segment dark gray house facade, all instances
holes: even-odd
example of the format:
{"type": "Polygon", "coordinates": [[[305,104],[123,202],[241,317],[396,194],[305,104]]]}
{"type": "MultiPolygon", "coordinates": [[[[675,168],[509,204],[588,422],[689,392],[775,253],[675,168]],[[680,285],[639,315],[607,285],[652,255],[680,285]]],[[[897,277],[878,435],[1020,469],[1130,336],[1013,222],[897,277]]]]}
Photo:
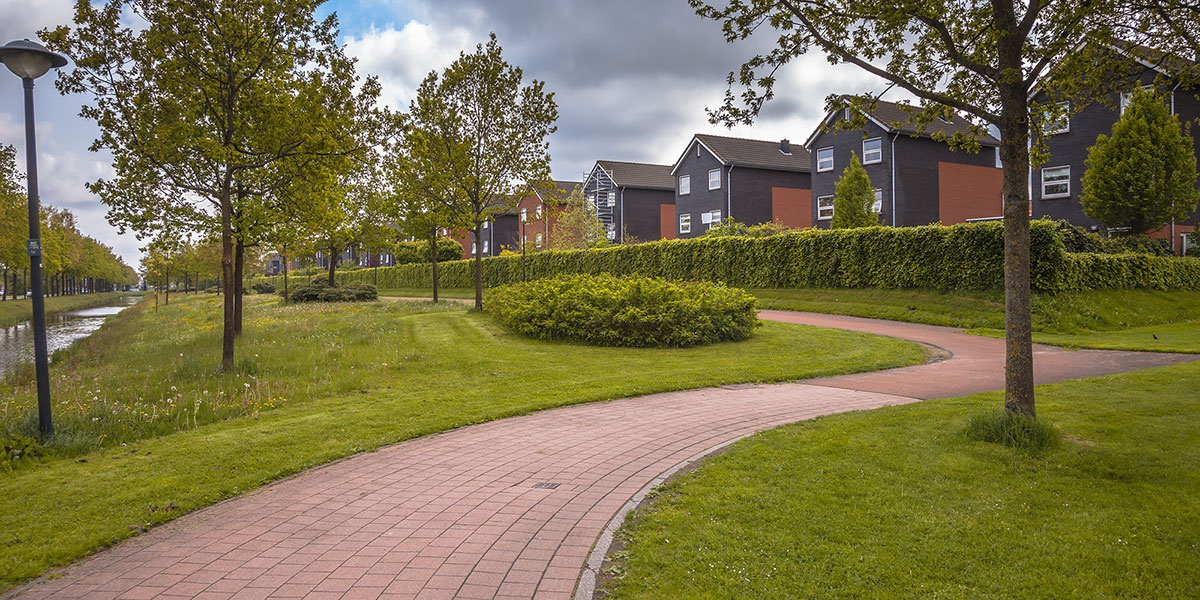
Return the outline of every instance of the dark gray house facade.
{"type": "Polygon", "coordinates": [[[749,225],[778,221],[790,227],[811,227],[811,220],[807,219],[810,184],[810,163],[808,150],[787,140],[769,141],[696,134],[673,167],[675,214],[674,230],[677,237],[683,239],[702,236],[713,225],[730,218],[749,225]]]}
{"type": "Polygon", "coordinates": [[[582,191],[585,201],[596,210],[597,216],[605,227],[609,241],[617,243],[653,241],[664,238],[665,229],[662,224],[665,216],[674,219],[674,197],[670,166],[641,163],[603,160],[597,162],[582,184],[582,191]]]}
{"type": "Polygon", "coordinates": [[[958,115],[946,120],[937,119],[922,129],[910,123],[913,115],[897,103],[878,101],[871,110],[862,114],[863,126],[848,130],[840,123],[857,121],[854,109],[844,105],[831,110],[805,144],[813,157],[811,217],[815,227],[828,228],[832,223],[835,186],[850,162],[852,153],[861,161],[876,192],[875,210],[880,216],[880,224],[899,227],[925,225],[939,222],[947,225],[974,220],[1000,217],[1002,213],[1002,171],[998,166],[998,140],[990,136],[980,138],[981,150],[977,153],[951,149],[947,143],[933,139],[935,133],[951,134],[969,131],[969,124],[958,115]]]}
{"type": "MultiPolygon", "coordinates": [[[[1034,168],[1031,174],[1032,216],[1067,220],[1073,224],[1095,231],[1102,230],[1100,224],[1086,216],[1081,205],[1082,184],[1089,148],[1095,144],[1099,134],[1111,135],[1113,127],[1122,114],[1131,92],[1111,92],[1106,100],[1079,107],[1064,101],[1065,117],[1043,127],[1048,158],[1044,164],[1034,168]]],[[[1122,53],[1133,62],[1128,77],[1114,74],[1114,78],[1129,79],[1113,87],[1133,89],[1139,87],[1160,93],[1172,112],[1184,123],[1192,123],[1193,149],[1200,158],[1200,90],[1182,88],[1171,81],[1171,70],[1165,61],[1156,59],[1157,53],[1143,48],[1132,48],[1122,53]]],[[[1185,222],[1169,225],[1151,236],[1169,239],[1176,253],[1182,252],[1184,245],[1183,236],[1193,231],[1200,216],[1200,210],[1185,222]]],[[[1034,102],[1045,107],[1055,101],[1043,91],[1034,96],[1034,102]]],[[[1192,244],[1200,241],[1193,237],[1192,244]]]]}

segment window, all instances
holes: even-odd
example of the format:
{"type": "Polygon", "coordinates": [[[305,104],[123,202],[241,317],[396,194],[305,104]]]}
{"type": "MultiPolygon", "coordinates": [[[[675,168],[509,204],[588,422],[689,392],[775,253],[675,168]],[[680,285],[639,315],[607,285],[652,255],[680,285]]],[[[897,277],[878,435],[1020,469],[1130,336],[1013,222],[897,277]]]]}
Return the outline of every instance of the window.
{"type": "Polygon", "coordinates": [[[880,214],[882,210],[882,190],[878,188],[874,190],[874,201],[871,208],[872,211],[877,214],[880,214]]]}
{"type": "MultiPolygon", "coordinates": [[[[1133,92],[1122,92],[1120,95],[1119,109],[1120,107],[1119,113],[1123,115],[1127,107],[1131,103],[1133,96],[1133,92]]],[[[1140,86],[1140,90],[1152,92],[1154,87],[1150,85],[1140,86]]]]}
{"type": "Polygon", "coordinates": [[[713,210],[708,213],[709,217],[709,222],[712,224],[719,224],[722,218],[722,214],[720,210],[713,210]]]}
{"type": "Polygon", "coordinates": [[[527,210],[524,206],[520,210],[520,218],[521,222],[527,222],[527,210]]]}
{"type": "Polygon", "coordinates": [[[488,221],[484,221],[482,224],[482,228],[486,231],[489,227],[489,223],[488,221]]]}
{"type": "Polygon", "coordinates": [[[820,172],[830,171],[834,169],[833,147],[828,148],[822,148],[817,150],[817,171],[820,172]]]}
{"type": "Polygon", "coordinates": [[[486,240],[484,240],[482,246],[482,250],[485,255],[489,252],[489,242],[486,240]]]}
{"type": "MultiPolygon", "coordinates": [[[[1053,110],[1044,116],[1044,120],[1042,126],[1044,135],[1051,135],[1065,133],[1069,132],[1069,102],[1061,102],[1055,104],[1053,110]]],[[[1122,113],[1124,109],[1124,105],[1122,105],[1122,113]]]]}
{"type": "Polygon", "coordinates": [[[881,162],[882,158],[882,142],[881,138],[868,139],[863,141],[862,150],[863,157],[862,164],[872,164],[881,162]]]}
{"type": "Polygon", "coordinates": [[[541,219],[543,216],[543,206],[540,204],[536,206],[536,218],[541,219]]]}
{"type": "Polygon", "coordinates": [[[679,234],[686,234],[691,232],[691,214],[685,213],[679,215],[679,234]]]}
{"type": "Polygon", "coordinates": [[[472,241],[471,246],[471,254],[473,257],[476,253],[477,248],[476,247],[476,243],[472,241]]]}
{"type": "Polygon", "coordinates": [[[690,175],[679,176],[678,184],[679,188],[679,195],[690,195],[690,175]]]}
{"type": "Polygon", "coordinates": [[[1070,196],[1070,166],[1058,166],[1060,167],[1042,168],[1042,198],[1057,198],[1070,196]]]}
{"type": "Polygon", "coordinates": [[[535,245],[538,249],[542,248],[543,242],[543,233],[540,232],[535,234],[535,245]]]}
{"type": "Polygon", "coordinates": [[[817,198],[817,216],[818,220],[825,220],[832,219],[834,211],[834,196],[822,196],[817,198]]]}
{"type": "Polygon", "coordinates": [[[722,174],[721,169],[713,169],[708,172],[708,190],[716,190],[721,188],[721,176],[722,174]]]}
{"type": "Polygon", "coordinates": [[[615,205],[616,192],[607,192],[607,206],[611,207],[615,205]]]}

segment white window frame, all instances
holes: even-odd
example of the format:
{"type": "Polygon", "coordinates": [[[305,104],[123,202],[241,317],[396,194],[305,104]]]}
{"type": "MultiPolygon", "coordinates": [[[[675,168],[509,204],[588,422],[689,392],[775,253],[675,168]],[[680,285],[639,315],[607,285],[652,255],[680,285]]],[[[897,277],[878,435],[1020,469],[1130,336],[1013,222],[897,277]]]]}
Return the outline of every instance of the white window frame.
{"type": "Polygon", "coordinates": [[[691,213],[681,213],[678,218],[678,229],[680,234],[686,234],[691,233],[691,213]]]}
{"type": "Polygon", "coordinates": [[[834,210],[834,200],[835,196],[831,195],[826,196],[819,196],[817,199],[817,220],[830,220],[833,218],[834,210]],[[822,203],[827,201],[827,205],[822,207],[822,203]],[[827,214],[823,214],[823,211],[827,211],[827,214]]]}
{"type": "Polygon", "coordinates": [[[520,219],[523,223],[528,221],[527,212],[527,208],[523,206],[520,210],[520,219]]]}
{"type": "Polygon", "coordinates": [[[832,146],[830,147],[820,148],[816,150],[817,172],[826,172],[834,170],[835,166],[834,157],[834,150],[832,146]],[[828,160],[828,166],[822,166],[825,161],[821,158],[821,154],[826,151],[829,153],[828,160]]]}
{"type": "Polygon", "coordinates": [[[615,205],[616,199],[616,191],[607,192],[607,206],[612,207],[615,205]]]}
{"type": "Polygon", "coordinates": [[[876,215],[881,214],[882,210],[883,202],[883,196],[881,188],[874,188],[874,200],[871,209],[876,215]]]}
{"type": "Polygon", "coordinates": [[[678,194],[681,196],[690,195],[690,175],[683,175],[678,178],[678,194]]]}
{"type": "Polygon", "coordinates": [[[489,252],[489,241],[487,240],[483,240],[482,245],[482,250],[484,254],[490,253],[489,252]]]}
{"type": "Polygon", "coordinates": [[[1060,198],[1066,198],[1070,197],[1071,170],[1070,165],[1061,165],[1052,167],[1044,167],[1041,171],[1042,184],[1041,189],[1041,197],[1045,199],[1060,198]],[[1064,169],[1066,174],[1065,179],[1047,181],[1047,171],[1059,171],[1064,169]],[[1047,193],[1047,187],[1051,185],[1066,185],[1065,191],[1054,193],[1047,193]]]}
{"type": "Polygon", "coordinates": [[[543,233],[538,231],[535,235],[535,244],[536,248],[541,249],[543,244],[543,233]]]}
{"type": "Polygon", "coordinates": [[[877,138],[864,139],[862,146],[863,165],[876,164],[882,162],[882,137],[875,137],[877,138]],[[875,155],[873,159],[868,156],[867,144],[871,142],[878,142],[879,146],[878,150],[872,151],[875,155]]]}
{"type": "Polygon", "coordinates": [[[535,217],[540,220],[543,216],[543,206],[539,203],[535,208],[535,217]]]}
{"type": "Polygon", "coordinates": [[[486,230],[489,229],[489,221],[485,220],[482,224],[482,229],[486,230]]]}
{"type": "Polygon", "coordinates": [[[473,241],[471,244],[471,256],[475,256],[477,251],[477,246],[476,242],[473,241]]]}
{"type": "Polygon", "coordinates": [[[1055,122],[1047,121],[1043,123],[1043,131],[1044,135],[1054,135],[1066,133],[1070,132],[1070,113],[1069,115],[1070,106],[1068,101],[1055,103],[1055,107],[1061,107],[1062,112],[1061,121],[1055,122]],[[1061,126],[1056,128],[1056,124],[1061,126]]]}
{"type": "MultiPolygon", "coordinates": [[[[1123,115],[1128,105],[1132,99],[1133,91],[1128,92],[1121,92],[1119,96],[1119,115],[1123,115]]],[[[1154,90],[1154,85],[1141,85],[1138,89],[1153,92],[1154,90]]]]}
{"type": "Polygon", "coordinates": [[[718,209],[709,211],[709,222],[710,226],[721,223],[722,217],[722,211],[718,209]]]}
{"type": "Polygon", "coordinates": [[[722,170],[720,168],[709,170],[708,175],[708,187],[709,191],[718,190],[722,188],[722,170]],[[714,183],[714,174],[715,176],[715,186],[714,183]]]}

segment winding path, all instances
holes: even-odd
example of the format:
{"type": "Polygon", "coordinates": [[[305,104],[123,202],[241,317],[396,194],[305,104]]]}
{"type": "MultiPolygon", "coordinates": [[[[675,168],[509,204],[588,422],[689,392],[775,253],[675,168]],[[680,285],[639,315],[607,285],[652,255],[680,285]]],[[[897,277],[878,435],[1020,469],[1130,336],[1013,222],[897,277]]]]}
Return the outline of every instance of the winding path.
{"type": "MultiPolygon", "coordinates": [[[[814,417],[1002,388],[1004,341],[967,335],[949,328],[826,315],[764,311],[765,319],[862,331],[913,340],[943,349],[949,358],[919,366],[787,384],[731,386],[662,394],[554,409],[419,438],[322,467],[181,518],[9,594],[10,598],[183,598],[206,599],[298,598],[351,600],[361,598],[591,598],[596,573],[614,528],[653,485],[699,458],[756,431],[814,417]]],[[[1043,383],[1197,360],[1197,355],[1065,350],[1037,345],[1035,356],[1037,382],[1043,383]]]]}

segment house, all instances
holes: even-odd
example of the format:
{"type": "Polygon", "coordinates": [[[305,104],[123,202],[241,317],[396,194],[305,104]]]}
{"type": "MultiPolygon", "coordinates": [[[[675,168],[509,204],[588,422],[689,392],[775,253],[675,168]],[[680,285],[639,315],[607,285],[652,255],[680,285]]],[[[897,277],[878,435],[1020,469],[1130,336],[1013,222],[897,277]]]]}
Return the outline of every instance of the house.
{"type": "Polygon", "coordinates": [[[778,142],[699,134],[695,134],[673,168],[677,219],[673,226],[681,239],[703,236],[710,226],[730,218],[745,224],[753,225],[775,221],[791,227],[810,227],[811,183],[809,152],[803,147],[791,145],[787,139],[778,142]]]}
{"type": "Polygon", "coordinates": [[[1002,215],[1002,171],[999,167],[999,139],[986,135],[979,140],[982,148],[978,153],[952,149],[948,143],[933,138],[939,134],[950,135],[970,132],[969,122],[957,115],[935,120],[922,127],[913,123],[912,108],[905,110],[905,105],[878,100],[872,108],[861,113],[861,118],[845,103],[828,112],[821,124],[805,143],[813,159],[811,217],[816,227],[826,228],[831,225],[834,209],[835,185],[850,162],[852,153],[858,156],[875,188],[875,210],[880,216],[881,224],[900,227],[941,223],[947,225],[979,219],[997,218],[1002,215]],[[862,127],[851,128],[857,121],[862,127]]]}
{"type": "Polygon", "coordinates": [[[520,246],[518,209],[514,207],[493,214],[491,219],[482,223],[482,244],[475,240],[475,231],[457,230],[448,235],[463,246],[464,257],[468,259],[473,258],[478,250],[484,258],[500,255],[504,250],[519,251],[520,246]]]}
{"type": "MultiPolygon", "coordinates": [[[[1109,94],[1107,100],[1080,107],[1071,106],[1068,100],[1060,103],[1062,118],[1044,126],[1045,143],[1048,154],[1046,162],[1032,171],[1032,214],[1036,217],[1046,216],[1055,219],[1065,219],[1073,224],[1095,231],[1101,230],[1100,224],[1085,215],[1080,200],[1082,193],[1082,181],[1089,149],[1101,134],[1110,135],[1132,93],[1114,91],[1109,94]]],[[[1184,123],[1194,123],[1191,131],[1195,152],[1200,155],[1200,101],[1197,97],[1200,89],[1185,89],[1171,82],[1175,69],[1172,62],[1153,50],[1138,45],[1112,49],[1130,59],[1129,73],[1124,74],[1112,73],[1111,78],[1125,80],[1127,84],[1112,87],[1155,89],[1162,93],[1172,112],[1184,123]]],[[[1185,248],[1182,236],[1194,230],[1193,226],[1173,224],[1153,233],[1151,237],[1168,238],[1177,254],[1185,248]]],[[[1048,106],[1054,102],[1043,87],[1035,94],[1033,103],[1048,106]]],[[[1196,223],[1200,216],[1200,211],[1192,216],[1188,223],[1196,223]]],[[[1193,236],[1192,245],[1199,241],[1193,236]]]]}
{"type": "Polygon", "coordinates": [[[597,162],[581,185],[585,201],[596,210],[597,216],[606,229],[608,239],[615,243],[642,242],[674,237],[674,228],[663,226],[674,222],[674,184],[671,173],[671,166],[641,163],[602,160],[597,162]]]}
{"type": "Polygon", "coordinates": [[[556,221],[555,213],[577,189],[581,188],[582,182],[564,181],[552,181],[553,188],[536,190],[522,199],[517,208],[519,215],[518,225],[523,226],[519,237],[529,250],[540,250],[547,247],[556,221]]]}

